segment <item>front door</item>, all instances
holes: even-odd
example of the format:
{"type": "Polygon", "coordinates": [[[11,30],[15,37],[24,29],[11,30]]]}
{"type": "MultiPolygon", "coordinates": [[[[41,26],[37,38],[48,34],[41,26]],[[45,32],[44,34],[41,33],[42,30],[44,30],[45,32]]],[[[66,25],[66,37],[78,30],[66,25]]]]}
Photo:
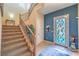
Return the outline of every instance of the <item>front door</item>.
{"type": "Polygon", "coordinates": [[[67,31],[69,30],[68,27],[68,15],[63,15],[65,16],[60,16],[54,17],[54,42],[57,44],[65,46],[68,46],[69,38],[68,40],[68,35],[66,34],[70,33],[67,31]]]}

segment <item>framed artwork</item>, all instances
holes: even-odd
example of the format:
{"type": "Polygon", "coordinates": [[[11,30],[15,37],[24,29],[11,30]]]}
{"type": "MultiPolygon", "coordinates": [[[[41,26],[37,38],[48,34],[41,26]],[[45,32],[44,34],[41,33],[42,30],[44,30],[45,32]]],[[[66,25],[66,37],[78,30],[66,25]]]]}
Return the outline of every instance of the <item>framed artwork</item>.
{"type": "Polygon", "coordinates": [[[10,20],[6,19],[6,22],[5,20],[6,25],[15,25],[15,21],[14,20],[10,20]]]}
{"type": "Polygon", "coordinates": [[[49,32],[50,30],[50,25],[46,25],[46,32],[49,32]]]}
{"type": "Polygon", "coordinates": [[[67,15],[69,14],[65,15],[54,17],[54,42],[57,44],[65,46],[68,46],[69,42],[68,44],[69,40],[69,36],[68,38],[69,34],[69,27],[68,29],[69,25],[69,23],[68,25],[69,21],[68,18],[69,20],[69,15],[67,15]]]}

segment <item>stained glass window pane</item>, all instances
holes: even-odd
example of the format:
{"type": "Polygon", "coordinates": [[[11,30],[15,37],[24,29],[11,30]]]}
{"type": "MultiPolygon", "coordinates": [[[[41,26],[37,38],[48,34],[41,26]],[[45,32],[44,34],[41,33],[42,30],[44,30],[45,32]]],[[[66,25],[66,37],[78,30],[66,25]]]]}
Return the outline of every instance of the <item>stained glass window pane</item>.
{"type": "Polygon", "coordinates": [[[65,45],[65,18],[59,18],[61,19],[57,19],[55,20],[56,24],[55,22],[56,26],[55,28],[57,29],[55,29],[56,33],[56,39],[55,39],[57,44],[65,45]]]}

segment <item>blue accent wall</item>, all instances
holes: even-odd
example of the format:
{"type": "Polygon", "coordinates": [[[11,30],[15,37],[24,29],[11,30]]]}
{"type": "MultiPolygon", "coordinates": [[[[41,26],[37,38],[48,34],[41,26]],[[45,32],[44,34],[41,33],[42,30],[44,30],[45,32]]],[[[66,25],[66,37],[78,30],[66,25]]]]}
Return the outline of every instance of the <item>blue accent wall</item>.
{"type": "MultiPolygon", "coordinates": [[[[78,11],[77,4],[72,6],[56,11],[45,15],[44,16],[44,39],[49,41],[53,41],[53,31],[52,33],[53,27],[53,17],[59,16],[67,14],[69,14],[69,39],[72,33],[74,33],[76,37],[76,48],[78,48],[78,19],[76,18],[78,15],[78,11]],[[49,22],[51,29],[51,31],[47,32],[46,31],[46,26],[49,22]]],[[[70,45],[71,43],[69,43],[69,47],[70,45]]],[[[70,38],[69,41],[70,42],[70,38]]]]}

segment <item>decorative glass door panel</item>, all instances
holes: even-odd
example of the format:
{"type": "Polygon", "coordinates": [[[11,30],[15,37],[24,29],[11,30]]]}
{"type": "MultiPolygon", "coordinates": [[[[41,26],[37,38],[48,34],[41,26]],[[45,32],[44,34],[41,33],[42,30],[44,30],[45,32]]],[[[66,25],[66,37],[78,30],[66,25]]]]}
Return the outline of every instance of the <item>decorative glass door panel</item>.
{"type": "Polygon", "coordinates": [[[55,35],[56,36],[55,41],[56,43],[61,45],[65,45],[65,41],[66,43],[65,38],[65,18],[57,18],[55,21],[55,32],[56,30],[55,35]]]}
{"type": "Polygon", "coordinates": [[[58,16],[54,17],[53,23],[54,27],[54,31],[52,32],[54,32],[53,36],[54,38],[54,42],[57,44],[67,47],[69,47],[69,14],[65,14],[67,15],[58,16]]]}

